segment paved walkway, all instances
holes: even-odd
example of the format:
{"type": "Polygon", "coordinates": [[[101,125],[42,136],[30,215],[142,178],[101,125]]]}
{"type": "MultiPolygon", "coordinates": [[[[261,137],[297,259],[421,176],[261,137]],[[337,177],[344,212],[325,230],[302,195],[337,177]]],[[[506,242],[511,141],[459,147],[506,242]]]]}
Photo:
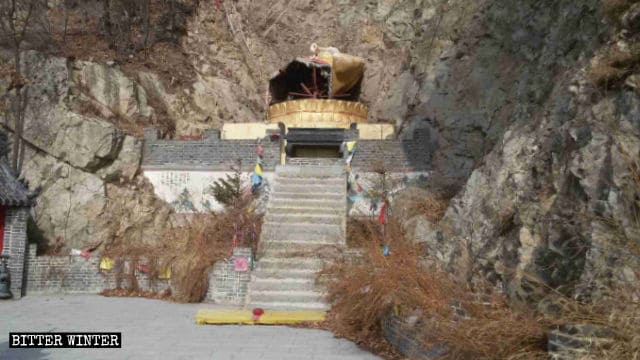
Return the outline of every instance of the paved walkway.
{"type": "Polygon", "coordinates": [[[349,360],[378,358],[346,340],[335,338],[327,331],[292,328],[283,326],[227,326],[195,325],[194,316],[198,309],[214,307],[209,304],[179,304],[154,300],[134,298],[109,298],[93,295],[64,296],[28,296],[18,301],[0,301],[0,359],[176,359],[255,360],[266,359],[291,360],[324,359],[349,360]],[[87,331],[122,332],[122,349],[8,349],[8,335],[10,331],[39,331],[82,332],[87,331]]]}

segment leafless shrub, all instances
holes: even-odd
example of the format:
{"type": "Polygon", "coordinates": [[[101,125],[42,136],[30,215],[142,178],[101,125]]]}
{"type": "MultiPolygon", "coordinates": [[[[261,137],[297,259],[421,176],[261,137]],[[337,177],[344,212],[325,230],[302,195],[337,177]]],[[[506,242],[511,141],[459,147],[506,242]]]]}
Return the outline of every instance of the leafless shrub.
{"type": "MultiPolygon", "coordinates": [[[[229,207],[222,213],[191,214],[184,225],[169,227],[161,238],[153,244],[138,245],[125,238],[110,244],[105,251],[105,255],[115,258],[139,259],[143,258],[147,259],[148,271],[151,278],[157,277],[162,269],[171,268],[173,293],[170,299],[180,302],[201,302],[208,288],[208,273],[215,262],[231,256],[235,237],[237,246],[252,247],[255,251],[262,221],[261,217],[253,212],[251,198],[244,199],[229,207]]],[[[137,283],[133,274],[123,274],[128,280],[127,287],[135,292],[137,283]]],[[[135,265],[131,267],[135,271],[135,265]]]]}
{"type": "Polygon", "coordinates": [[[405,240],[400,224],[393,221],[387,225],[384,238],[380,231],[369,231],[374,236],[366,243],[363,262],[354,263],[340,263],[327,269],[322,273],[334,275],[334,279],[329,286],[329,298],[334,303],[326,326],[339,336],[346,337],[391,358],[395,356],[382,337],[381,320],[393,308],[401,314],[419,314],[426,324],[425,342],[446,344],[450,349],[445,358],[505,358],[521,356],[529,358],[544,356],[545,335],[544,324],[530,313],[517,310],[502,296],[488,289],[473,289],[439,270],[427,268],[419,259],[423,252],[420,247],[405,240]],[[390,247],[390,254],[384,257],[379,245],[384,243],[390,247]],[[457,303],[464,315],[452,307],[452,303],[457,303]]]}

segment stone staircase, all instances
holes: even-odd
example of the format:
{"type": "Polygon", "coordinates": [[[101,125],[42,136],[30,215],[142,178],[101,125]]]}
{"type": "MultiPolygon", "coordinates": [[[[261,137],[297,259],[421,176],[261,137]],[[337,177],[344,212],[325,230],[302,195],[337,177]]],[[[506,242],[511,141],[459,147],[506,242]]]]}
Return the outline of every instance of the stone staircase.
{"type": "Polygon", "coordinates": [[[269,202],[263,224],[256,268],[252,273],[249,288],[249,306],[270,309],[298,309],[321,310],[327,309],[322,288],[316,284],[317,272],[323,268],[323,260],[318,256],[318,252],[327,247],[343,248],[346,244],[346,180],[343,166],[289,166],[277,166],[274,187],[269,202]]]}

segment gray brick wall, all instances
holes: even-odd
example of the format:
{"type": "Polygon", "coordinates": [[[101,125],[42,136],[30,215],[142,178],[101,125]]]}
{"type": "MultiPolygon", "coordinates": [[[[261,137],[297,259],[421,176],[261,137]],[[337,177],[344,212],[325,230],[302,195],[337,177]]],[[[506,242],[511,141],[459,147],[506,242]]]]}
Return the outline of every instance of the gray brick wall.
{"type": "Polygon", "coordinates": [[[352,161],[352,167],[357,170],[362,171],[371,171],[379,165],[383,165],[386,170],[393,172],[429,171],[431,167],[431,152],[429,146],[429,134],[424,130],[420,129],[415,131],[411,139],[385,140],[358,140],[356,152],[352,161]]]}
{"type": "MultiPolygon", "coordinates": [[[[76,293],[98,293],[103,290],[116,288],[117,284],[116,276],[117,272],[116,267],[108,272],[99,270],[100,256],[93,256],[88,259],[78,256],[36,256],[36,244],[30,244],[26,263],[27,269],[26,294],[53,294],[76,293]]],[[[161,291],[170,287],[169,280],[153,280],[143,273],[135,270],[135,275],[139,286],[142,290],[161,291]]],[[[124,268],[121,274],[128,274],[130,262],[123,261],[124,268]]],[[[120,287],[131,287],[124,275],[120,287]]]]}
{"type": "MultiPolygon", "coordinates": [[[[145,132],[145,146],[144,144],[142,167],[148,169],[195,169],[220,170],[227,171],[236,166],[239,158],[242,163],[243,172],[254,168],[257,156],[257,140],[220,140],[218,131],[208,131],[202,140],[159,140],[149,128],[145,132]]],[[[269,137],[265,137],[262,142],[264,153],[264,159],[263,170],[268,171],[273,171],[280,160],[280,144],[279,140],[271,141],[269,137]]]]}
{"type": "Polygon", "coordinates": [[[11,291],[15,299],[20,299],[23,292],[23,280],[27,237],[26,232],[27,228],[28,208],[21,208],[9,207],[6,212],[2,254],[10,256],[8,263],[8,267],[10,272],[11,282],[11,291]]]}
{"type": "MultiPolygon", "coordinates": [[[[255,165],[257,145],[255,140],[220,140],[218,131],[210,131],[206,133],[202,140],[164,140],[158,139],[156,130],[148,128],[145,132],[145,142],[142,165],[146,169],[189,170],[193,169],[220,170],[227,171],[237,164],[239,158],[242,162],[243,171],[251,171],[255,165]]],[[[426,171],[430,170],[431,164],[430,137],[427,129],[417,129],[413,133],[411,138],[394,140],[359,140],[356,154],[353,159],[352,166],[356,169],[362,171],[370,171],[382,163],[388,171],[397,172],[426,171]]],[[[280,141],[271,141],[269,137],[265,137],[262,142],[264,150],[264,171],[273,171],[280,160],[280,141]]],[[[346,139],[356,139],[358,135],[358,130],[350,129],[345,132],[346,139]]],[[[312,161],[309,165],[315,165],[312,161]]]]}
{"type": "MultiPolygon", "coordinates": [[[[234,266],[233,257],[227,260],[216,262],[209,275],[209,288],[206,297],[206,301],[222,304],[235,305],[245,305],[248,289],[248,285],[250,281],[250,271],[246,272],[235,272],[234,266]]],[[[234,251],[234,256],[244,256],[248,257],[252,256],[252,250],[249,248],[236,248],[234,251]]]]}

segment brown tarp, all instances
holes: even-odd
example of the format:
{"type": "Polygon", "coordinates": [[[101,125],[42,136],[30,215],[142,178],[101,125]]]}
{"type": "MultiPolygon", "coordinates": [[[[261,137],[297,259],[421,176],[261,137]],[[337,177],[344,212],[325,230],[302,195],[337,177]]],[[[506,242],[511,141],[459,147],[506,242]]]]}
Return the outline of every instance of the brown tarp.
{"type": "Polygon", "coordinates": [[[331,96],[333,97],[351,93],[354,88],[359,85],[363,77],[364,71],[364,59],[359,57],[346,54],[339,53],[333,55],[332,68],[332,83],[331,96]]]}

